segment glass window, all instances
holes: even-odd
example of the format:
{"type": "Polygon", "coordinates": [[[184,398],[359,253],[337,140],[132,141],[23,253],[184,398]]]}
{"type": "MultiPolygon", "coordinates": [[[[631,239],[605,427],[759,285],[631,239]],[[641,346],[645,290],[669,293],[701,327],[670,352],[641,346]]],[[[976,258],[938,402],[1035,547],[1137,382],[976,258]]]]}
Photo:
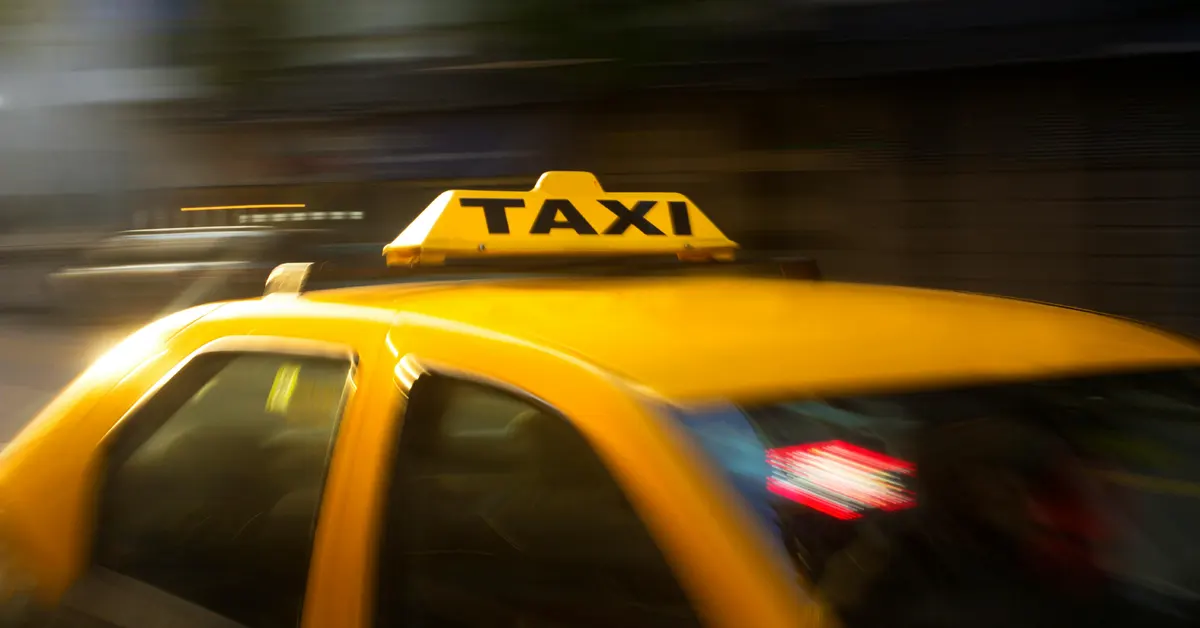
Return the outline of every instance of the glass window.
{"type": "Polygon", "coordinates": [[[486,386],[425,375],[414,387],[403,423],[389,496],[379,576],[379,626],[476,627],[698,626],[698,622],[670,568],[633,507],[585,438],[560,416],[536,404],[486,386]]]}
{"type": "Polygon", "coordinates": [[[178,373],[125,424],[112,449],[103,495],[95,556],[97,565],[146,583],[251,627],[296,627],[301,612],[314,531],[327,466],[352,367],[350,361],[288,355],[219,353],[200,356],[178,373]]]}
{"type": "Polygon", "coordinates": [[[729,403],[678,413],[680,419],[740,493],[777,546],[833,606],[846,626],[995,626],[1194,625],[1200,618],[1200,545],[1193,531],[1200,522],[1200,370],[1163,370],[893,393],[744,404],[729,403]]]}

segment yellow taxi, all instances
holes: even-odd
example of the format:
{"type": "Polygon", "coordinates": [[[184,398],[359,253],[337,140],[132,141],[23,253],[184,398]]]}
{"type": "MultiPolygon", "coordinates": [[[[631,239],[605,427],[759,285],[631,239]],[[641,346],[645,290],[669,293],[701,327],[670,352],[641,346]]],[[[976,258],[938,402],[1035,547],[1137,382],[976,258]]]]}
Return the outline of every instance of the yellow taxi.
{"type": "Polygon", "coordinates": [[[447,191],[383,251],[392,270],[357,287],[309,292],[321,269],[301,263],[279,267],[261,299],[202,305],[159,319],[124,340],[71,383],[0,455],[0,618],[17,626],[528,627],[1062,626],[1114,620],[1141,627],[1195,623],[1200,564],[1194,529],[1200,470],[1200,350],[1188,339],[1100,314],[988,296],[728,273],[738,248],[684,195],[606,192],[589,173],[550,172],[530,192],[447,191]],[[676,265],[716,272],[639,274],[631,261],[674,255],[676,265]]]}

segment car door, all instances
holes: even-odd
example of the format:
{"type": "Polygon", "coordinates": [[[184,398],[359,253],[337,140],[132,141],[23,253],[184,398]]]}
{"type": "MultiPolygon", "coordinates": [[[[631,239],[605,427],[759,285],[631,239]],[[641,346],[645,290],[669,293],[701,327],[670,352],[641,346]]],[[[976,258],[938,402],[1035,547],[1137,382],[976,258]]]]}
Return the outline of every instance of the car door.
{"type": "Polygon", "coordinates": [[[338,332],[336,323],[278,321],[264,326],[297,335],[266,336],[241,334],[267,321],[231,321],[187,330],[176,343],[200,345],[183,359],[161,360],[128,377],[94,413],[121,413],[109,420],[112,427],[103,439],[94,498],[94,520],[81,547],[85,557],[80,571],[47,619],[54,626],[120,626],[128,628],[186,626],[297,627],[307,600],[315,594],[308,583],[327,503],[335,501],[339,460],[353,458],[346,434],[363,410],[361,383],[371,375],[373,353],[382,335],[338,332]]]}
{"type": "Polygon", "coordinates": [[[521,626],[793,626],[806,617],[802,593],[754,536],[754,527],[688,447],[623,384],[571,358],[505,339],[446,328],[398,328],[387,341],[398,357],[396,385],[399,392],[392,432],[385,435],[393,448],[380,472],[376,527],[363,532],[377,541],[367,568],[375,572],[363,623],[376,626],[416,625],[507,628],[521,626]]]}
{"type": "Polygon", "coordinates": [[[587,441],[560,412],[528,396],[500,386],[466,378],[432,373],[423,375],[412,387],[388,490],[379,563],[378,625],[528,626],[565,627],[609,626],[694,628],[703,625],[668,562],[632,504],[587,441]]]}

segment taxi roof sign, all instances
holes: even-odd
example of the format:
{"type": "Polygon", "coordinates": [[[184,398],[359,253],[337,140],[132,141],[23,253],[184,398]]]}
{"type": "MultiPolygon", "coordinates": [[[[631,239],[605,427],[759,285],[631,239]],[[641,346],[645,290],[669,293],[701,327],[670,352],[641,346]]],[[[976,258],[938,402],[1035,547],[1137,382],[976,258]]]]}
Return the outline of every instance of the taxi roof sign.
{"type": "Polygon", "coordinates": [[[552,171],[544,173],[532,190],[526,192],[450,190],[442,193],[383,251],[390,266],[444,263],[447,258],[476,258],[496,256],[562,256],[676,254],[682,259],[731,260],[738,245],[727,237],[686,197],[677,193],[606,193],[594,175],[587,172],[552,171]]]}

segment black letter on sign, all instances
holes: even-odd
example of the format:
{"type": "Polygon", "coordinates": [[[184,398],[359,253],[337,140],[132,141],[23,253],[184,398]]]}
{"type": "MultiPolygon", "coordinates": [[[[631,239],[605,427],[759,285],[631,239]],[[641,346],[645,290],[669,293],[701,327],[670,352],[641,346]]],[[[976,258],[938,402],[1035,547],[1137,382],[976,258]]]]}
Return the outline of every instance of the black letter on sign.
{"type": "Polygon", "coordinates": [[[520,199],[490,198],[464,198],[460,200],[461,207],[479,207],[483,208],[488,234],[510,234],[506,211],[509,208],[524,207],[524,201],[520,199]]]}
{"type": "Polygon", "coordinates": [[[670,201],[668,207],[673,231],[675,235],[684,236],[688,236],[692,235],[692,231],[687,203],[682,201],[670,201]]]}
{"type": "Polygon", "coordinates": [[[569,201],[564,199],[547,199],[543,204],[533,223],[530,234],[549,234],[552,229],[569,228],[582,235],[596,235],[596,231],[569,201]],[[560,213],[563,217],[560,221],[558,217],[560,213]]]}
{"type": "Polygon", "coordinates": [[[599,202],[612,212],[618,218],[605,230],[604,235],[616,235],[623,234],[629,226],[633,226],[646,235],[666,235],[644,217],[649,211],[657,202],[653,200],[638,201],[632,209],[627,208],[618,200],[600,200],[599,202]]]}

